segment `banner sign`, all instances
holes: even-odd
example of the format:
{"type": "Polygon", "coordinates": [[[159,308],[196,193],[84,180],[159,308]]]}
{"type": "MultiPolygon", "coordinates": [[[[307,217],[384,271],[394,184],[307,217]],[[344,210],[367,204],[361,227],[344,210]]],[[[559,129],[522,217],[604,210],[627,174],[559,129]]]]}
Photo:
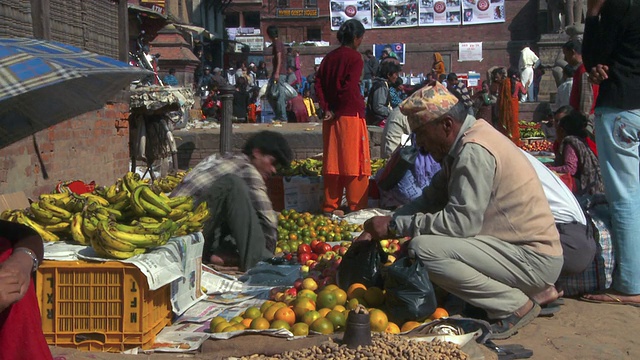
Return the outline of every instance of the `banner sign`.
{"type": "Polygon", "coordinates": [[[505,22],[504,4],[504,0],[463,0],[463,25],[469,25],[505,22]]]}
{"type": "Polygon", "coordinates": [[[276,17],[281,18],[315,18],[319,17],[319,8],[301,8],[297,9],[285,8],[277,8],[276,11],[276,17]]]}
{"type": "Polygon", "coordinates": [[[377,28],[397,28],[419,26],[437,26],[470,25],[505,22],[505,11],[504,6],[505,0],[347,0],[343,1],[331,0],[330,5],[331,29],[335,31],[347,20],[354,19],[361,21],[366,29],[377,28]]]}
{"type": "Polygon", "coordinates": [[[346,21],[350,19],[355,19],[360,21],[364,25],[365,29],[371,29],[371,0],[349,0],[345,1],[330,1],[331,30],[339,30],[340,26],[346,21]]]}
{"type": "Polygon", "coordinates": [[[376,58],[380,59],[381,57],[382,51],[386,49],[392,57],[396,57],[399,60],[400,64],[405,64],[406,44],[402,43],[391,43],[389,44],[373,44],[373,52],[376,58]]]}
{"type": "Polygon", "coordinates": [[[236,44],[236,48],[240,47],[240,52],[243,44],[248,45],[251,52],[262,52],[264,49],[264,37],[260,36],[238,36],[234,39],[242,44],[236,44]]]}

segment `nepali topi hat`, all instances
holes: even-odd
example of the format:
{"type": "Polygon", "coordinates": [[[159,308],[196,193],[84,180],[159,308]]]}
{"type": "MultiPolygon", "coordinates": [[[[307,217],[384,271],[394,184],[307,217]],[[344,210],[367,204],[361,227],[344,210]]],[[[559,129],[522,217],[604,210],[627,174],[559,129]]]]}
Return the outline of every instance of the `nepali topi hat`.
{"type": "Polygon", "coordinates": [[[439,82],[435,82],[435,84],[428,85],[418,90],[405,100],[399,105],[401,112],[408,117],[409,123],[412,130],[424,124],[432,121],[447,113],[459,101],[456,96],[449,92],[447,88],[439,82]]]}

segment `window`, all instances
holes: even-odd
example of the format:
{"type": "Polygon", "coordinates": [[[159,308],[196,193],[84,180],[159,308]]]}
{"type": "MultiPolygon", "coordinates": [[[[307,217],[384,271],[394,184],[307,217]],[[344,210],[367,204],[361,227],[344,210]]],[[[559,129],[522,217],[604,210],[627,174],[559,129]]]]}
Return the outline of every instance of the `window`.
{"type": "Polygon", "coordinates": [[[318,7],[317,0],[305,0],[305,7],[318,7]]]}
{"type": "Polygon", "coordinates": [[[289,0],[277,0],[277,7],[280,8],[285,8],[289,7],[289,0]]]}
{"type": "Polygon", "coordinates": [[[224,24],[225,28],[237,28],[241,26],[240,23],[240,14],[236,12],[237,13],[229,13],[225,14],[224,24]]]}
{"type": "Polygon", "coordinates": [[[318,28],[313,28],[309,27],[311,28],[307,28],[307,41],[320,41],[322,40],[321,35],[321,28],[317,27],[318,28]]]}
{"type": "Polygon", "coordinates": [[[258,12],[245,12],[243,13],[244,21],[244,27],[260,29],[260,13],[258,12]]]}

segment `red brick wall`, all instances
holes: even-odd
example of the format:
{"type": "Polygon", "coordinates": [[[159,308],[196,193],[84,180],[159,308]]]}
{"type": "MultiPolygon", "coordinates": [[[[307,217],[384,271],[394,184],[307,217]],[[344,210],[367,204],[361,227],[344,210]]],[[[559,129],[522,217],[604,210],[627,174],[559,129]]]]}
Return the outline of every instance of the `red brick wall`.
{"type": "Polygon", "coordinates": [[[88,182],[95,180],[98,185],[111,184],[119,177],[125,174],[129,167],[129,154],[128,103],[110,103],[100,110],[86,113],[36,133],[35,137],[39,150],[42,166],[37,156],[32,137],[30,136],[0,150],[0,193],[8,193],[23,191],[32,198],[42,193],[52,191],[60,181],[71,180],[81,180],[88,182]],[[48,175],[48,179],[43,178],[43,167],[48,175]]]}
{"type": "MultiPolygon", "coordinates": [[[[506,0],[505,9],[507,18],[505,23],[458,26],[417,27],[367,30],[360,51],[371,48],[373,44],[403,42],[407,45],[406,64],[402,67],[408,74],[411,70],[415,74],[431,70],[434,51],[451,56],[451,67],[447,66],[447,72],[467,72],[471,70],[481,73],[483,80],[487,70],[494,66],[516,66],[521,47],[524,43],[535,42],[538,37],[538,2],[534,0],[506,0]],[[483,42],[483,62],[458,62],[458,42],[483,42]]],[[[301,52],[302,72],[305,77],[312,71],[315,57],[321,57],[337,46],[336,31],[330,31],[330,22],[327,18],[323,23],[322,37],[324,41],[330,41],[332,47],[295,47],[301,52]]],[[[280,28],[280,32],[287,34],[287,26],[295,26],[293,20],[274,19],[263,23],[265,31],[266,25],[272,23],[280,28]]],[[[319,4],[321,15],[328,14],[328,0],[320,0],[319,4]]],[[[267,61],[271,62],[271,56],[266,56],[267,61]]]]}

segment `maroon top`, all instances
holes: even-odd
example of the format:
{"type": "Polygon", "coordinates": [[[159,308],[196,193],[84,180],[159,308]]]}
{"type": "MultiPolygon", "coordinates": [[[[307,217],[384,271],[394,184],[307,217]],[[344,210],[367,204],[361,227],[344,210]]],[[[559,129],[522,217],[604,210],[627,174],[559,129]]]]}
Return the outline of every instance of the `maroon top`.
{"type": "Polygon", "coordinates": [[[363,118],[365,114],[365,105],[364,100],[360,92],[360,86],[359,84],[364,65],[362,55],[356,50],[342,45],[325,56],[316,74],[315,89],[320,106],[325,112],[329,110],[334,112],[336,117],[343,116],[354,116],[358,115],[363,118]]]}
{"type": "Polygon", "coordinates": [[[287,75],[286,60],[285,47],[282,41],[278,40],[274,40],[272,47],[272,53],[273,57],[272,61],[273,65],[273,69],[272,76],[275,74],[276,70],[277,53],[281,53],[281,59],[279,75],[287,75]]]}

